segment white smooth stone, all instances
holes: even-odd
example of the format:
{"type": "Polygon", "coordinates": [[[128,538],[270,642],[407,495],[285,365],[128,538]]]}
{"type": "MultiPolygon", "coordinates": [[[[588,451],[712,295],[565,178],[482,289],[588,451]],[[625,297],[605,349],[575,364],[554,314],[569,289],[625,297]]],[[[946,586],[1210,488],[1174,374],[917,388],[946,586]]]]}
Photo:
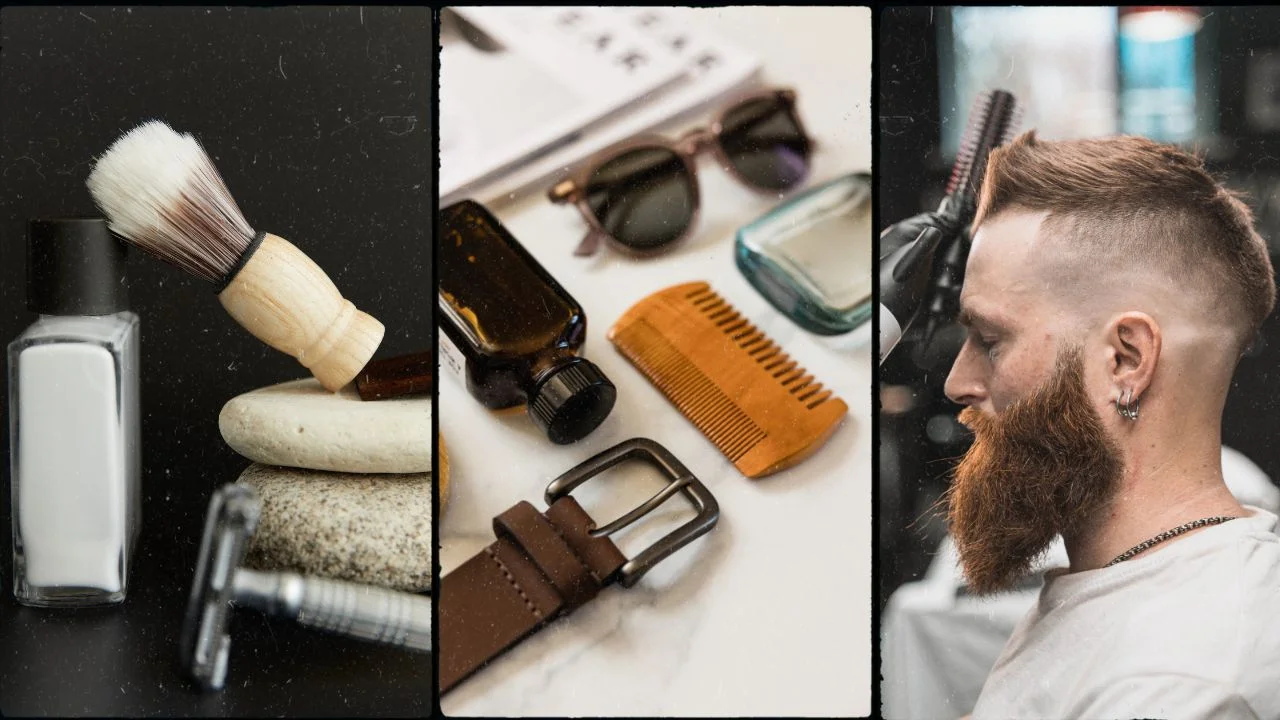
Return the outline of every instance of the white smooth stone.
{"type": "Polygon", "coordinates": [[[432,565],[431,520],[431,473],[370,475],[322,472],[253,464],[237,480],[257,490],[261,503],[260,520],[244,562],[249,568],[263,570],[286,570],[416,592],[430,589],[432,565]]]}
{"type": "Polygon", "coordinates": [[[263,464],[339,472],[368,473],[418,473],[432,470],[431,398],[424,396],[362,402],[352,384],[337,393],[326,392],[316,379],[304,379],[265,387],[237,396],[224,405],[218,419],[220,433],[229,446],[244,457],[263,464]]]}

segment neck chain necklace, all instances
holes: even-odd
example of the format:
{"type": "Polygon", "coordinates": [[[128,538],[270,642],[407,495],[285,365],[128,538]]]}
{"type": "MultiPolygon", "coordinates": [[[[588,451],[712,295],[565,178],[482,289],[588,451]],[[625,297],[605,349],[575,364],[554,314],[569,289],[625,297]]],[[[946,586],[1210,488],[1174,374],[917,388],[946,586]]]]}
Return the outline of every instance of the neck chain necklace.
{"type": "Polygon", "coordinates": [[[1201,527],[1223,523],[1238,518],[1229,516],[1216,516],[1203,518],[1187,523],[1161,533],[1133,547],[1112,560],[1103,567],[1109,567],[1129,559],[1164,541],[1201,527]]]}

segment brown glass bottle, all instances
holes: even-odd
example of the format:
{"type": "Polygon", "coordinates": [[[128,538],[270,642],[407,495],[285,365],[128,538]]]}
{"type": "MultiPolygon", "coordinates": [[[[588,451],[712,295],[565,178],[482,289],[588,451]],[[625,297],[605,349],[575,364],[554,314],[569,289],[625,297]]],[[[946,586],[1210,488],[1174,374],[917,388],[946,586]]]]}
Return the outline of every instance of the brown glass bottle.
{"type": "Polygon", "coordinates": [[[527,405],[529,416],[555,443],[564,444],[583,438],[598,426],[613,408],[617,389],[595,365],[578,355],[586,338],[586,317],[582,308],[485,207],[468,199],[441,209],[436,245],[442,363],[461,378],[471,395],[491,410],[527,405]]]}

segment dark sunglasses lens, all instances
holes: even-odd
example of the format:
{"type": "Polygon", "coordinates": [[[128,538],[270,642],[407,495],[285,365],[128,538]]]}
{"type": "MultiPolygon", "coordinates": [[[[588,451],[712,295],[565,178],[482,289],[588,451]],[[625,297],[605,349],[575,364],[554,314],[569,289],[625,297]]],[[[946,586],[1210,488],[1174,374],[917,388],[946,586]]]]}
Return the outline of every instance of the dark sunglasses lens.
{"type": "Polygon", "coordinates": [[[678,239],[692,223],[695,203],[693,180],[680,156],[670,149],[651,147],[629,150],[607,161],[593,172],[587,182],[585,194],[586,201],[597,220],[610,235],[621,243],[638,250],[654,249],[678,239]]]}
{"type": "Polygon", "coordinates": [[[729,110],[723,118],[720,143],[729,161],[737,172],[753,185],[767,189],[783,190],[795,186],[805,178],[809,167],[810,145],[799,125],[792,103],[781,97],[774,96],[749,100],[729,110]]]}

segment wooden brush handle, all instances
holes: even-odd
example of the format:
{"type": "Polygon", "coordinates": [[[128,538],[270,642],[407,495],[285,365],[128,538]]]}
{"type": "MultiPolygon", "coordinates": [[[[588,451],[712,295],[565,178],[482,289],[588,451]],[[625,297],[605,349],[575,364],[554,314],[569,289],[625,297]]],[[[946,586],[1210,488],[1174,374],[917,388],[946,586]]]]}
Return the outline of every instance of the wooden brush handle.
{"type": "Polygon", "coordinates": [[[352,381],[377,350],[386,329],[381,323],[346,300],[323,270],[297,247],[278,236],[266,234],[260,246],[218,296],[223,306],[236,321],[263,342],[298,359],[331,392],[337,391],[352,381]]]}

